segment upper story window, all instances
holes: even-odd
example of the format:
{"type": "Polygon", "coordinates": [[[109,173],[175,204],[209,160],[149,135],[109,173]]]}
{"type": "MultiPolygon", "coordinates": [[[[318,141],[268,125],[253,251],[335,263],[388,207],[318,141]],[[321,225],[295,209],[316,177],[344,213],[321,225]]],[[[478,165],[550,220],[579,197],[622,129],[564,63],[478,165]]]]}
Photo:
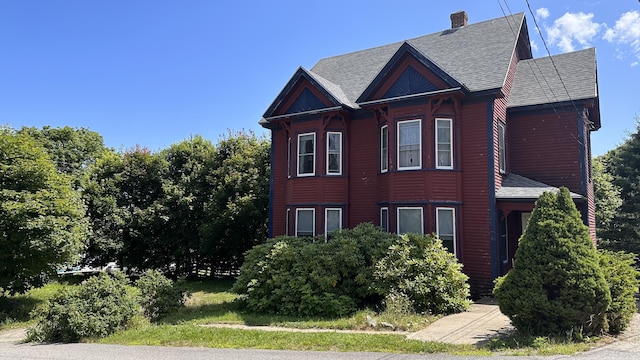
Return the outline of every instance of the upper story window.
{"type": "Polygon", "coordinates": [[[421,120],[410,120],[408,121],[402,121],[398,122],[398,170],[402,170],[421,169],[421,120]]]}
{"type": "Polygon", "coordinates": [[[380,132],[380,172],[388,172],[388,126],[386,125],[381,127],[380,132]]]}
{"type": "Polygon", "coordinates": [[[298,134],[298,159],[297,176],[311,176],[315,175],[315,140],[316,136],[315,133],[307,133],[303,134],[298,134]]]}
{"type": "Polygon", "coordinates": [[[501,123],[498,123],[498,149],[499,169],[500,173],[506,173],[506,159],[505,136],[505,125],[501,123]]]}
{"type": "Polygon", "coordinates": [[[287,138],[287,177],[290,178],[291,176],[291,137],[287,138]]]}
{"type": "Polygon", "coordinates": [[[327,171],[326,169],[328,175],[342,175],[342,132],[328,132],[327,135],[327,171]]]}
{"type": "Polygon", "coordinates": [[[401,207],[397,209],[397,219],[398,233],[401,234],[408,233],[412,233],[423,234],[423,207],[401,207]]]}
{"type": "Polygon", "coordinates": [[[456,236],[455,231],[455,208],[436,208],[436,221],[437,227],[436,231],[443,244],[450,252],[454,254],[456,253],[455,244],[455,240],[456,236]]]}
{"type": "Polygon", "coordinates": [[[452,123],[452,119],[446,119],[436,118],[436,168],[441,169],[451,169],[453,168],[452,123]]]}
{"type": "Polygon", "coordinates": [[[298,208],[296,210],[295,231],[295,235],[299,237],[306,236],[310,237],[315,236],[315,208],[298,208]]]}

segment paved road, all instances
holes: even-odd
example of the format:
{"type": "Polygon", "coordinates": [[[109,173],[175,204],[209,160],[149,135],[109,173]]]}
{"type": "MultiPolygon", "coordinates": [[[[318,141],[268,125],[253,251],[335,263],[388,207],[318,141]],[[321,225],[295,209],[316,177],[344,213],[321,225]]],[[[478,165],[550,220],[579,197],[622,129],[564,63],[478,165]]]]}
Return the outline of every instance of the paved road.
{"type": "MultiPolygon", "coordinates": [[[[189,348],[134,346],[88,344],[65,344],[43,345],[20,344],[4,342],[0,344],[0,359],[25,360],[155,360],[163,359],[176,360],[232,360],[236,359],[251,360],[272,360],[279,359],[302,360],[318,360],[322,359],[351,360],[464,360],[487,359],[486,357],[453,356],[441,354],[425,355],[392,354],[384,353],[348,353],[326,352],[279,351],[259,350],[227,349],[189,348]]],[[[521,357],[512,357],[496,356],[489,359],[506,360],[528,360],[532,359],[543,360],[567,359],[590,360],[640,359],[640,344],[631,342],[619,342],[606,347],[571,356],[521,357]]]]}

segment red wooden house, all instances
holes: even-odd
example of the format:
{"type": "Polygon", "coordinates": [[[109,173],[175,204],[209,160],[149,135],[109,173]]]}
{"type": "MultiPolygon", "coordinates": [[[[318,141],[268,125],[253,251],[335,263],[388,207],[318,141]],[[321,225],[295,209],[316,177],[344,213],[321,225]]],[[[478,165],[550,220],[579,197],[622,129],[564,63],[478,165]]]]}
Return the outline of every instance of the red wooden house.
{"type": "Polygon", "coordinates": [[[594,204],[590,158],[590,133],[600,127],[595,49],[589,49],[533,60],[524,13],[468,25],[466,12],[451,14],[452,28],[409,40],[320,60],[311,70],[299,68],[264,114],[261,125],[272,132],[270,236],[287,234],[301,236],[325,234],[336,229],[353,227],[362,222],[371,222],[391,232],[438,233],[443,242],[462,261],[474,293],[491,291],[493,279],[510,269],[518,239],[538,197],[543,191],[565,186],[569,188],[595,240],[594,204]]]}

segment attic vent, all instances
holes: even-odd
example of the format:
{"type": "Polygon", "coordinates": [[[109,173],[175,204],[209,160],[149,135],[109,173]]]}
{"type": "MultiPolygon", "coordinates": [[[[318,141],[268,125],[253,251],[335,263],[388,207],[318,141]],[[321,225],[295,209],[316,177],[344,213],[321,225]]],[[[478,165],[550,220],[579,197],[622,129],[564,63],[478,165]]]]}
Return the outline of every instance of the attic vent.
{"type": "Polygon", "coordinates": [[[451,29],[460,27],[465,26],[468,24],[468,17],[465,11],[459,11],[450,15],[451,23],[451,29]]]}

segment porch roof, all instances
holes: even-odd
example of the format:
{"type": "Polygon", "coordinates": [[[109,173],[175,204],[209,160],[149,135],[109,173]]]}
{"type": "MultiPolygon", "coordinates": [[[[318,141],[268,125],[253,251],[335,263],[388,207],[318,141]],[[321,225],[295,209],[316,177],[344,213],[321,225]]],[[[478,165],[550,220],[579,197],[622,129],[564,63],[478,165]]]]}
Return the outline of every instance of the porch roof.
{"type": "MultiPolygon", "coordinates": [[[[503,179],[501,188],[496,191],[496,200],[501,201],[520,201],[535,202],[542,193],[547,192],[555,192],[559,191],[559,188],[522,176],[512,173],[508,173],[503,179]]],[[[574,200],[585,200],[585,196],[572,192],[570,194],[574,200]]]]}

